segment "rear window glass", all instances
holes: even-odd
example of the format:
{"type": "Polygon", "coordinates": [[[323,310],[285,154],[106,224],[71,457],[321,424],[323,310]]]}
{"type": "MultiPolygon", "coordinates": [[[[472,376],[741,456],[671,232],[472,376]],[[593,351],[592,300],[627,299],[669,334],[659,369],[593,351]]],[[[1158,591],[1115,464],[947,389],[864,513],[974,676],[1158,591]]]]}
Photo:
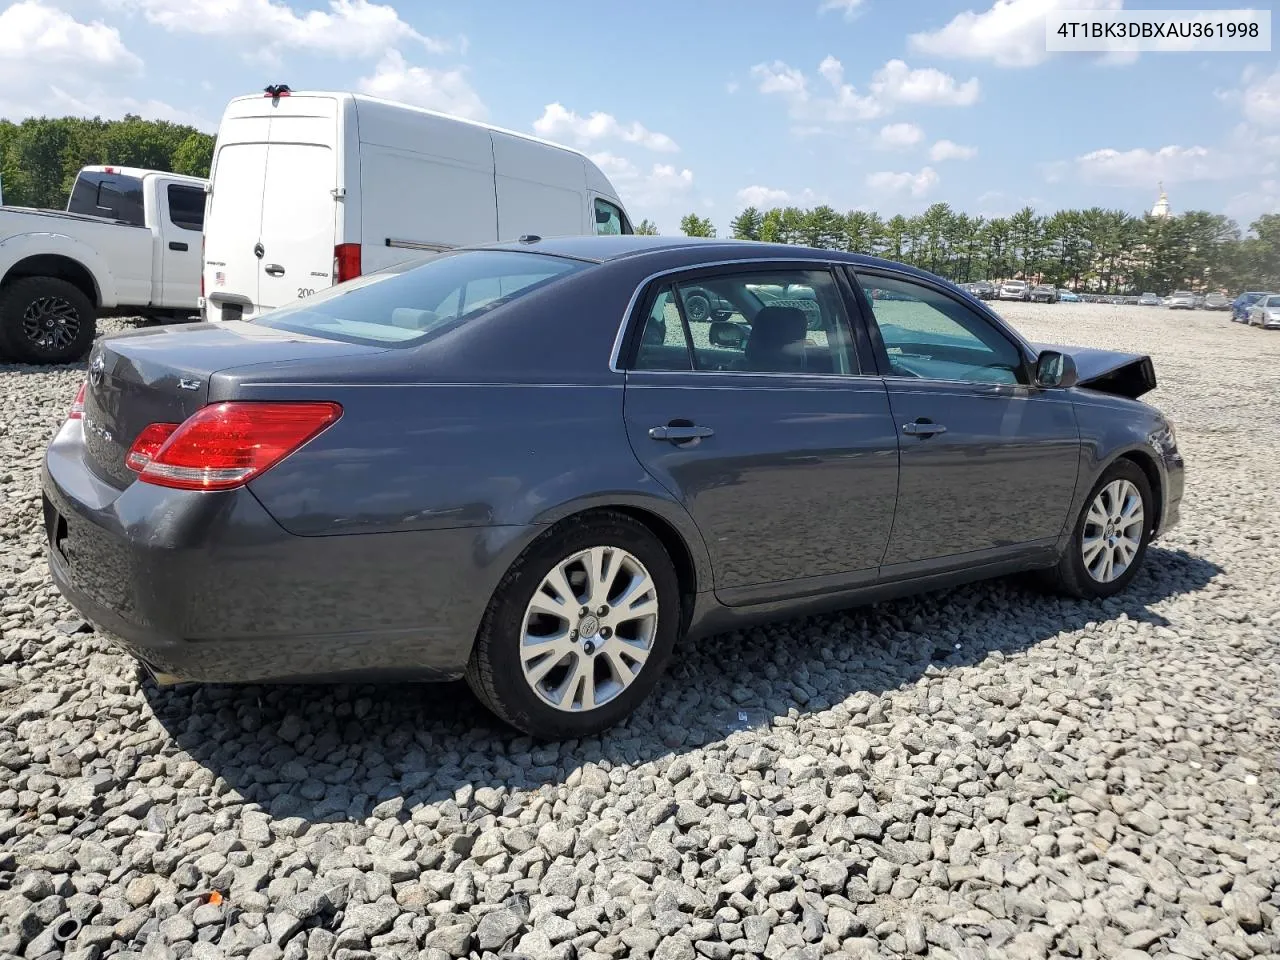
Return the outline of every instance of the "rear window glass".
{"type": "Polygon", "coordinates": [[[170,222],[182,229],[201,231],[203,226],[205,205],[205,194],[203,189],[170,183],[167,187],[167,195],[170,222]]]}
{"type": "Polygon", "coordinates": [[[145,225],[142,181],[134,177],[94,171],[80,173],[75,183],[67,207],[68,212],[87,215],[111,218],[137,226],[145,225]]]}
{"type": "Polygon", "coordinates": [[[306,298],[303,302],[266,313],[255,321],[259,325],[357,343],[408,346],[485,314],[588,266],[585,262],[540,254],[491,250],[479,250],[440,254],[423,261],[415,261],[344,283],[306,298]]]}

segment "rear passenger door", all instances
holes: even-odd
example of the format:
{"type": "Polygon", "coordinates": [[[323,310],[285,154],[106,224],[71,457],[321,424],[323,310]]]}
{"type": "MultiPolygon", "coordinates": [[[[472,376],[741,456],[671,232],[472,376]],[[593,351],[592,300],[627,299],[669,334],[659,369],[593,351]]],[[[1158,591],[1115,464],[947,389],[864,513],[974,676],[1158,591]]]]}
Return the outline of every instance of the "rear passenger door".
{"type": "Polygon", "coordinates": [[[160,245],[161,276],[156,278],[160,286],[160,301],[161,306],[195,309],[199,297],[202,233],[206,195],[203,189],[197,186],[160,180],[158,184],[160,219],[159,241],[160,245]]]}
{"type": "Polygon", "coordinates": [[[639,299],[623,361],[628,371],[624,413],[630,444],[647,471],[685,505],[701,531],[712,559],[717,597],[726,604],[739,605],[858,585],[874,579],[889,537],[897,488],[897,439],[883,381],[863,373],[851,341],[844,281],[825,266],[751,264],[675,275],[655,280],[639,299]],[[762,291],[789,292],[796,296],[767,298],[762,291]]]}

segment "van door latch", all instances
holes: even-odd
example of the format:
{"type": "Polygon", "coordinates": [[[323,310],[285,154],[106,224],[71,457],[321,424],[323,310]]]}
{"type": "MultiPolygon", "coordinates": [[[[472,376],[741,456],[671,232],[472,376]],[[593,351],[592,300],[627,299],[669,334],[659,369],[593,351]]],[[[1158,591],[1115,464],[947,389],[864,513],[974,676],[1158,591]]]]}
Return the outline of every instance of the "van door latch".
{"type": "Polygon", "coordinates": [[[285,271],[284,266],[277,264],[270,264],[264,268],[266,273],[274,277],[279,277],[284,275],[285,271]]]}

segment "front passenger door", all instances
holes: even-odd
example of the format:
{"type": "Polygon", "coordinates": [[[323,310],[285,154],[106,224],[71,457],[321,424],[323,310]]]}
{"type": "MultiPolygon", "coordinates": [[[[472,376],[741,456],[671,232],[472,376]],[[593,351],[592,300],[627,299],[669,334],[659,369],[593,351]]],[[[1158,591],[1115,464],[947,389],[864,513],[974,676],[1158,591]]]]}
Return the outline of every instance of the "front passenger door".
{"type": "Polygon", "coordinates": [[[1003,329],[939,286],[891,272],[866,270],[856,273],[871,314],[870,331],[900,437],[900,471],[898,505],[882,574],[887,577],[923,574],[1052,549],[1064,526],[1077,479],[1081,445],[1072,402],[1066,393],[1032,386],[1025,351],[1003,329]]]}

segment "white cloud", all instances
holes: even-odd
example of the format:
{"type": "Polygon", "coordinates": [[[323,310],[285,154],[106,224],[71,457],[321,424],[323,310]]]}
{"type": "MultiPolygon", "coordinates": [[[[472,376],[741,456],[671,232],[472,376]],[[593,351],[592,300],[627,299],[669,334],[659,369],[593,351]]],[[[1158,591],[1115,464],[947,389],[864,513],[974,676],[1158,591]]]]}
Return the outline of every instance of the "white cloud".
{"type": "Polygon", "coordinates": [[[787,101],[792,118],[811,125],[818,123],[835,123],[875,119],[890,113],[900,105],[961,107],[973,105],[978,99],[981,85],[975,77],[961,83],[950,75],[933,68],[911,68],[901,59],[892,59],[873,74],[866,93],[859,93],[855,87],[845,81],[843,63],[833,56],[828,56],[818,65],[818,73],[830,89],[829,93],[813,93],[805,73],[782,61],[756,64],[752,69],[760,93],[779,96],[787,101]]]}
{"type": "Polygon", "coordinates": [[[1240,93],[1241,110],[1245,118],[1254,123],[1265,126],[1280,125],[1280,68],[1263,78],[1247,78],[1246,85],[1240,93]]]}
{"type": "Polygon", "coordinates": [[[1261,215],[1280,211],[1280,181],[1268,179],[1260,182],[1256,189],[1247,190],[1232,196],[1225,205],[1224,212],[1246,228],[1261,215]]]}
{"type": "Polygon", "coordinates": [[[1123,10],[1124,0],[996,0],[990,8],[979,14],[971,10],[960,13],[938,30],[910,35],[908,42],[913,51],[933,56],[989,61],[1004,67],[1027,67],[1036,65],[1048,59],[1045,40],[1045,16],[1049,11],[1062,8],[1076,10],[1123,10]]]}
{"type": "Polygon", "coordinates": [[[751,185],[737,191],[736,198],[741,206],[752,206],[763,209],[785,206],[810,206],[823,202],[821,197],[810,188],[805,188],[798,193],[762,185],[751,185]]]}
{"type": "Polygon", "coordinates": [[[912,123],[900,122],[883,126],[877,136],[877,145],[887,149],[905,149],[915,146],[923,139],[924,133],[921,127],[912,123]]]}
{"type": "Polygon", "coordinates": [[[384,54],[390,47],[412,42],[432,53],[441,53],[453,48],[449,42],[421,34],[402,19],[394,6],[361,0],[330,0],[327,10],[299,10],[275,0],[224,0],[195,6],[188,0],[107,0],[111,5],[141,12],[148,21],[171,32],[243,39],[262,45],[255,53],[274,58],[288,49],[304,49],[337,57],[370,57],[384,54]]]}
{"type": "Polygon", "coordinates": [[[738,191],[736,196],[740,204],[760,208],[770,208],[786,204],[790,199],[790,194],[786,190],[760,185],[751,185],[738,191]]]}
{"type": "Polygon", "coordinates": [[[546,105],[543,114],[532,125],[538,135],[551,140],[571,140],[581,145],[589,145],[600,141],[617,140],[642,146],[657,152],[678,152],[679,148],[672,138],[664,134],[648,130],[638,122],[623,125],[611,114],[596,111],[584,117],[556,102],[546,105]]]}
{"type": "Polygon", "coordinates": [[[144,116],[194,123],[208,130],[209,122],[158,101],[141,102],[119,95],[119,82],[142,75],[143,61],[126,47],[117,29],[97,20],[83,23],[64,11],[38,0],[22,0],[0,11],[0,116],[18,121],[27,116],[75,114],[116,118],[130,111],[144,116]]]}
{"type": "Polygon", "coordinates": [[[477,93],[469,84],[463,70],[459,68],[445,70],[410,65],[397,50],[388,50],[376,67],[373,75],[360,78],[357,82],[359,91],[371,95],[412,104],[470,119],[484,119],[487,115],[487,109],[477,93]]]}
{"type": "Polygon", "coordinates": [[[977,155],[978,151],[976,147],[958,144],[948,139],[941,139],[934,143],[930,150],[930,160],[936,163],[951,160],[964,160],[971,159],[977,155]]]}
{"type": "Polygon", "coordinates": [[[840,11],[846,20],[852,20],[856,18],[866,0],[821,0],[819,7],[820,14],[830,11],[840,11]]]}
{"type": "Polygon", "coordinates": [[[938,174],[930,167],[926,166],[916,173],[884,171],[869,174],[866,178],[866,185],[877,192],[900,194],[906,192],[915,197],[924,196],[938,184],[939,180],[938,174]]]}
{"type": "MultiPolygon", "coordinates": [[[[630,160],[612,153],[603,152],[590,155],[591,159],[608,177],[629,209],[641,210],[647,207],[669,207],[687,197],[693,187],[694,173],[689,168],[678,168],[672,164],[654,163],[648,171],[643,170],[630,160]]],[[[634,221],[643,218],[644,212],[636,213],[632,210],[634,221]]]]}
{"type": "Polygon", "coordinates": [[[36,0],[22,0],[0,12],[0,63],[10,69],[16,62],[24,67],[37,67],[41,64],[82,66],[88,64],[140,73],[142,61],[125,47],[118,30],[100,21],[81,23],[65,12],[36,0]]]}
{"type": "Polygon", "coordinates": [[[1110,148],[1098,149],[1075,158],[1073,165],[1077,174],[1086,181],[1110,185],[1154,188],[1158,180],[1167,184],[1180,182],[1230,179],[1240,171],[1230,153],[1207,147],[1168,145],[1155,150],[1138,148],[1122,151],[1110,148]]]}

